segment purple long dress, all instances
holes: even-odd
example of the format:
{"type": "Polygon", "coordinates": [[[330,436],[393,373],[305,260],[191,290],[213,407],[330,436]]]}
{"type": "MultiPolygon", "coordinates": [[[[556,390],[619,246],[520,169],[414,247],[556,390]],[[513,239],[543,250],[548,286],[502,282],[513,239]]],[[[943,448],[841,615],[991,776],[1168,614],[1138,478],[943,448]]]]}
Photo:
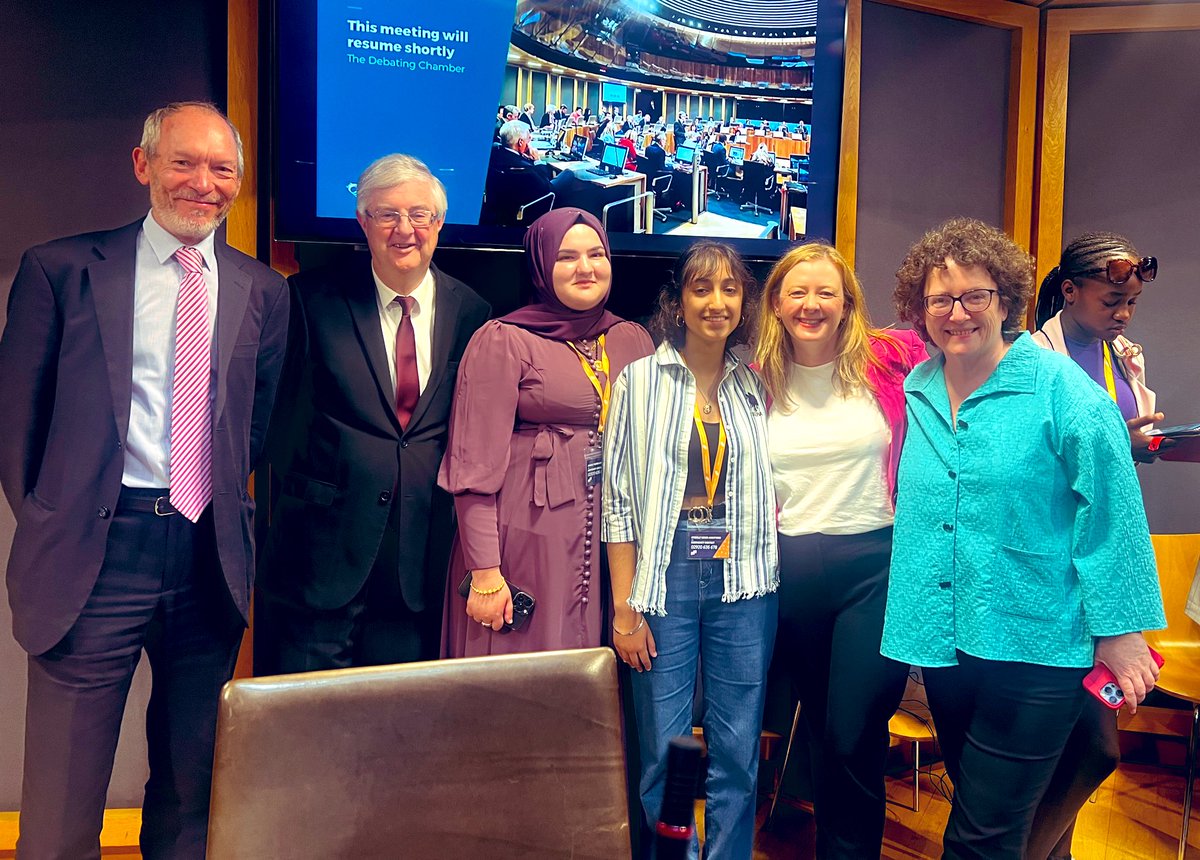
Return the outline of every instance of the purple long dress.
{"type": "MultiPolygon", "coordinates": [[[[460,365],[448,444],[438,483],[455,497],[459,529],[451,556],[443,630],[442,656],[461,657],[598,646],[602,636],[599,527],[600,487],[586,488],[584,478],[585,450],[596,441],[601,401],[571,346],[499,321],[488,322],[473,336],[460,365]],[[523,630],[499,634],[470,619],[457,587],[467,570],[499,566],[505,578],[534,596],[538,605],[523,630]]],[[[606,347],[613,379],[629,363],[654,351],[649,335],[638,325],[624,320],[607,330],[606,347]]]]}

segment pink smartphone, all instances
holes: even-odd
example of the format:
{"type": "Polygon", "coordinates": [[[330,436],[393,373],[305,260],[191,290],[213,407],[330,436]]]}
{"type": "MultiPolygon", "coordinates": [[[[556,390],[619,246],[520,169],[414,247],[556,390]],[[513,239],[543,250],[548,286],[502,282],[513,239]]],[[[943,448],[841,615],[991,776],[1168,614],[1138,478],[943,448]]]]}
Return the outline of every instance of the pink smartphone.
{"type": "MultiPolygon", "coordinates": [[[[1115,677],[1111,671],[1104,663],[1096,665],[1083,680],[1083,686],[1092,695],[1108,707],[1115,710],[1121,708],[1124,702],[1124,694],[1118,685],[1115,677]]],[[[1148,648],[1151,657],[1160,668],[1164,665],[1164,658],[1152,648],[1148,648]]]]}

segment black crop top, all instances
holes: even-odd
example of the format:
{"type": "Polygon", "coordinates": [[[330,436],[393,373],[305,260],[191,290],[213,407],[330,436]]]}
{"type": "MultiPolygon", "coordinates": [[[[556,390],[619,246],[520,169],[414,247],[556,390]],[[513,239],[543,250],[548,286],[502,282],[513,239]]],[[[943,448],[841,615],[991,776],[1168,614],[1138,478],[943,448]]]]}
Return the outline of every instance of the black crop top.
{"type": "MultiPolygon", "coordinates": [[[[698,434],[694,422],[692,422],[687,462],[687,477],[685,487],[685,499],[703,498],[707,497],[704,479],[703,457],[698,434]]],[[[708,443],[710,459],[715,455],[718,444],[720,423],[703,422],[708,443]]],[[[720,474],[713,503],[718,504],[723,501],[726,478],[725,464],[727,460],[727,451],[722,454],[720,474]]]]}

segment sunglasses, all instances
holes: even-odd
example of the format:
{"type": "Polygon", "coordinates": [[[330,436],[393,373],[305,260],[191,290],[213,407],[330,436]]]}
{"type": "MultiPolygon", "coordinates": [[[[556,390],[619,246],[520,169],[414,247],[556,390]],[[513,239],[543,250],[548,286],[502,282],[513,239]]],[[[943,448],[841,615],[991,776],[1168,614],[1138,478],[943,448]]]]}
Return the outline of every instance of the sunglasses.
{"type": "Polygon", "coordinates": [[[1157,258],[1153,256],[1148,256],[1135,263],[1123,258],[1109,260],[1105,267],[1079,272],[1078,275],[1083,276],[1104,273],[1108,282],[1114,285],[1124,285],[1132,276],[1136,272],[1140,280],[1145,283],[1151,282],[1155,279],[1157,272],[1157,258]]]}

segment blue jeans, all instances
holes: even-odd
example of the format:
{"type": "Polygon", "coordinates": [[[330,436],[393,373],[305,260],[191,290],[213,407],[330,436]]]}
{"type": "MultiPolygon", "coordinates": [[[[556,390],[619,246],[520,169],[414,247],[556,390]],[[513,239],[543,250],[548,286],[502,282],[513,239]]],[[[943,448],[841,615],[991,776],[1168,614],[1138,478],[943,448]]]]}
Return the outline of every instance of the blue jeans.
{"type": "MultiPolygon", "coordinates": [[[[632,674],[633,699],[638,728],[642,770],[639,786],[644,813],[652,829],[657,820],[664,792],[668,744],[671,738],[691,733],[698,660],[702,674],[704,735],[708,748],[705,818],[705,857],[709,860],[748,860],[752,855],[756,802],[756,787],[766,674],[773,648],[778,614],[776,594],[723,603],[723,560],[696,561],[687,559],[687,525],[681,525],[676,532],[671,561],[667,569],[666,616],[646,616],[658,652],[650,671],[632,674]]],[[[698,857],[698,844],[694,838],[690,857],[698,857]]]]}

